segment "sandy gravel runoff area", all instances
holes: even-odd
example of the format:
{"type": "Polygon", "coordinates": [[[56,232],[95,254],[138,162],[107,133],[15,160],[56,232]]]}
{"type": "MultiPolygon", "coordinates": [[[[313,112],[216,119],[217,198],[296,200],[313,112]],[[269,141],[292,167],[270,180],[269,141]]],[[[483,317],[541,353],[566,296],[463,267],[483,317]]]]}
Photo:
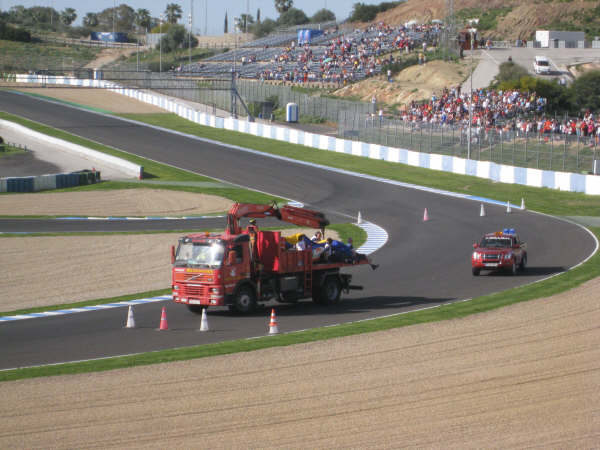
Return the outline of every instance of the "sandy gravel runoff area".
{"type": "Polygon", "coordinates": [[[327,449],[368,448],[597,448],[600,441],[600,346],[598,294],[600,283],[597,279],[567,293],[461,319],[327,341],[198,360],[107,372],[0,383],[0,448],[204,448],[208,449],[285,448],[327,449]]]}
{"type": "Polygon", "coordinates": [[[167,111],[155,106],[112,92],[107,89],[97,88],[69,87],[54,88],[52,87],[30,87],[17,89],[26,93],[32,93],[54,98],[65,101],[88,106],[93,108],[97,108],[119,114],[163,113],[167,111]]]}
{"type": "Polygon", "coordinates": [[[168,215],[179,216],[208,214],[228,211],[234,202],[217,196],[187,192],[158,189],[125,189],[119,190],[60,193],[51,192],[39,193],[30,193],[0,196],[0,215],[45,215],[110,216],[145,216],[168,215]]]}
{"type": "MultiPolygon", "coordinates": [[[[0,383],[0,448],[199,448],[214,449],[281,448],[331,449],[366,448],[598,448],[600,444],[600,277],[569,292],[461,319],[325,341],[212,358],[99,373],[45,378],[0,383]]],[[[100,271],[113,270],[114,252],[151,260],[134,236],[114,236],[78,244],[67,237],[54,239],[55,245],[89,248],[92,241],[96,253],[113,255],[100,271]],[[113,253],[102,250],[112,246],[113,253]]],[[[30,239],[52,248],[45,238],[1,239],[0,266],[7,267],[6,245],[27,244],[21,252],[31,251],[30,239]]],[[[142,236],[156,248],[156,260],[168,257],[164,249],[176,235],[142,236]]],[[[7,284],[5,276],[0,279],[2,295],[22,278],[7,284]]],[[[177,209],[177,205],[155,205],[157,210],[177,209]]],[[[98,278],[98,284],[110,279],[109,275],[98,278]]]]}

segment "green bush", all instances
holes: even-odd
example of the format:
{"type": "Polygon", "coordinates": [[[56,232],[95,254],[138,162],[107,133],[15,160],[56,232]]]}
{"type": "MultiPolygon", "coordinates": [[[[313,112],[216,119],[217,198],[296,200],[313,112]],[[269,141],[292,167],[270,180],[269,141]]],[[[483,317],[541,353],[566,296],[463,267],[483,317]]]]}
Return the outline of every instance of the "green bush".
{"type": "Polygon", "coordinates": [[[31,34],[26,30],[22,28],[18,27],[14,27],[5,23],[0,21],[0,39],[4,40],[24,42],[31,42],[31,34]]]}

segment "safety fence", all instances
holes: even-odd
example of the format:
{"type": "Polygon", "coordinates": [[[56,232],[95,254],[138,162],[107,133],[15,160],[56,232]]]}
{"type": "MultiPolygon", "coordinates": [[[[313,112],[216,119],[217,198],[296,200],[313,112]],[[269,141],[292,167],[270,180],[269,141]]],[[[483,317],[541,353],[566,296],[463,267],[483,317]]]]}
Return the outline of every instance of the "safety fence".
{"type": "MultiPolygon", "coordinates": [[[[136,71],[135,66],[127,65],[122,65],[109,69],[103,69],[103,78],[122,85],[142,89],[149,89],[170,96],[193,102],[211,105],[216,108],[230,112],[235,108],[235,115],[246,116],[246,112],[242,104],[232,97],[232,79],[195,79],[174,73],[160,73],[145,71],[136,71]]],[[[375,112],[375,105],[369,102],[358,102],[315,95],[311,95],[291,86],[248,80],[235,80],[235,88],[253,115],[268,118],[273,109],[285,108],[288,103],[297,103],[300,116],[317,117],[334,122],[338,120],[338,116],[341,111],[347,111],[354,114],[363,114],[375,112]]]]}
{"type": "Polygon", "coordinates": [[[501,124],[500,128],[469,127],[463,124],[449,124],[405,121],[370,115],[359,116],[344,112],[339,115],[338,126],[338,136],[342,138],[396,147],[404,147],[423,153],[432,153],[462,157],[470,159],[490,161],[502,164],[548,170],[559,170],[569,172],[594,172],[594,162],[600,159],[600,135],[569,134],[557,133],[553,131],[542,133],[533,131],[525,132],[518,129],[516,120],[501,124]]]}
{"type": "MultiPolygon", "coordinates": [[[[600,176],[589,175],[515,166],[488,161],[471,159],[458,156],[419,152],[397,147],[350,140],[312,133],[283,126],[239,120],[232,117],[222,118],[201,111],[177,100],[154,93],[145,92],[121,86],[101,80],[78,80],[56,77],[46,80],[46,83],[68,84],[95,87],[102,87],[123,95],[157,106],[188,120],[202,125],[236,131],[253,135],[335,152],[453,173],[474,176],[500,182],[584,193],[594,195],[600,195],[600,176]]],[[[38,77],[30,75],[18,75],[18,81],[40,83],[38,77]]]]}

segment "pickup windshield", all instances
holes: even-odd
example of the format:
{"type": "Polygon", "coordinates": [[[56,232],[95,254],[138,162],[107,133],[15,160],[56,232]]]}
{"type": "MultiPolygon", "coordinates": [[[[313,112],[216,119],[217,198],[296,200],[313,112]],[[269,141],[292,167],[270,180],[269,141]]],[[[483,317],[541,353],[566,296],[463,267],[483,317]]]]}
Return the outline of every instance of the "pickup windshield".
{"type": "Polygon", "coordinates": [[[489,248],[511,248],[511,239],[507,238],[483,238],[480,244],[480,247],[489,248]]]}
{"type": "Polygon", "coordinates": [[[180,243],[176,252],[175,265],[184,266],[199,266],[211,268],[217,268],[222,265],[224,252],[224,246],[217,243],[194,243],[188,242],[186,243],[180,243]]]}

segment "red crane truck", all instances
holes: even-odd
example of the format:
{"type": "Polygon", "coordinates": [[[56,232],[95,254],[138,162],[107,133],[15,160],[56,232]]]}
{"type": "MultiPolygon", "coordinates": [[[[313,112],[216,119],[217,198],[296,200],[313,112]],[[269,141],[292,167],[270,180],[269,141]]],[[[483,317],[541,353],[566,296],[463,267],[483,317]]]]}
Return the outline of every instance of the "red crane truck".
{"type": "Polygon", "coordinates": [[[359,265],[370,264],[373,269],[377,268],[367,256],[353,252],[352,257],[325,258],[324,254],[315,260],[313,249],[299,250],[287,244],[280,231],[260,231],[256,225],[250,224],[244,230],[240,226],[240,219],[274,217],[282,221],[300,226],[323,230],[330,223],[321,212],[287,205],[241,204],[236,202],[227,214],[227,228],[224,233],[195,233],[180,238],[177,249],[171,247],[172,269],[172,293],[174,302],[186,304],[193,313],[199,313],[208,306],[227,306],[237,313],[248,313],[254,310],[258,303],[274,299],[280,302],[292,303],[304,298],[312,297],[313,301],[320,304],[334,304],[340,301],[341,292],[363,287],[351,285],[352,275],[340,273],[341,268],[359,265]]]}

